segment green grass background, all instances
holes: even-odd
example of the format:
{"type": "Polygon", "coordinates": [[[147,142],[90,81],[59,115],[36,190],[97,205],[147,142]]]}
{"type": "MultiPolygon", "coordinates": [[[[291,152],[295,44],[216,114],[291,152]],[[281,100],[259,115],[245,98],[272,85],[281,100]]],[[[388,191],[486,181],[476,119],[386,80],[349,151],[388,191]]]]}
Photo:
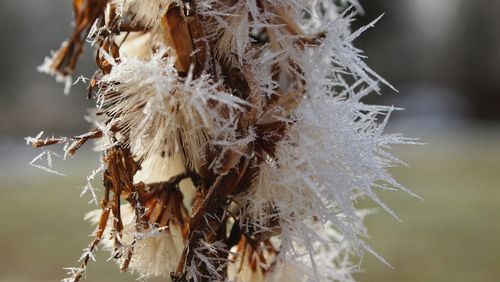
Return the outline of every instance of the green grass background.
{"type": "MultiPolygon", "coordinates": [[[[385,257],[394,268],[389,268],[371,255],[365,255],[362,264],[362,272],[357,275],[358,281],[372,281],[439,282],[500,281],[500,137],[484,134],[478,137],[468,138],[458,135],[428,138],[429,145],[399,148],[394,152],[411,166],[392,170],[400,182],[425,199],[421,201],[402,192],[385,192],[380,195],[397,213],[404,222],[399,222],[382,211],[367,218],[368,229],[371,236],[367,240],[376,251],[385,257]]],[[[0,221],[0,281],[57,281],[64,277],[63,267],[75,266],[82,249],[89,242],[92,229],[82,218],[85,213],[95,207],[87,205],[88,198],[79,198],[80,186],[84,185],[84,178],[98,163],[83,156],[83,160],[69,160],[65,167],[68,177],[51,176],[28,166],[14,166],[11,159],[1,160],[0,221]]],[[[119,273],[113,262],[106,262],[107,254],[99,252],[96,263],[91,264],[86,281],[134,281],[138,277],[119,273]]]]}

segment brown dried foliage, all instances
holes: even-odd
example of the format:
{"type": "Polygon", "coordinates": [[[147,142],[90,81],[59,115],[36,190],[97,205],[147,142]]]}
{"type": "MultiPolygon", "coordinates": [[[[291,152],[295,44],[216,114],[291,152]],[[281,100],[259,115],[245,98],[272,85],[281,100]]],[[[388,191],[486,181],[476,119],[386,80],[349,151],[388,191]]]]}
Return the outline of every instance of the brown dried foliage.
{"type": "MultiPolygon", "coordinates": [[[[285,96],[277,87],[271,97],[264,97],[259,91],[250,68],[243,63],[240,69],[236,69],[216,60],[212,50],[218,38],[206,39],[205,26],[210,26],[212,19],[202,17],[196,13],[196,1],[183,0],[190,5],[170,4],[161,20],[164,42],[175,50],[177,57],[175,66],[182,77],[192,68],[195,77],[203,72],[208,72],[216,79],[215,65],[219,65],[227,88],[253,105],[247,112],[240,112],[239,130],[245,132],[252,128],[256,131],[256,140],[238,151],[229,150],[214,152],[207,149],[207,166],[189,169],[165,182],[157,183],[134,183],[133,177],[140,168],[140,160],[136,159],[125,145],[117,145],[107,150],[105,156],[106,171],[103,176],[105,192],[100,204],[102,211],[94,239],[88,247],[88,254],[83,258],[81,270],[74,277],[73,281],[80,281],[93,252],[105,233],[108,222],[112,222],[112,233],[115,244],[114,259],[122,259],[121,271],[126,271],[133,255],[135,242],[123,253],[121,240],[123,227],[120,212],[120,204],[125,199],[135,210],[135,227],[138,232],[154,227],[166,227],[172,221],[181,226],[185,237],[185,248],[177,268],[171,275],[172,281],[187,281],[186,269],[194,263],[201,273],[209,274],[195,258],[193,252],[202,240],[207,243],[224,242],[228,250],[235,246],[251,259],[252,268],[262,267],[255,258],[265,261],[263,252],[278,253],[277,248],[270,243],[269,238],[279,232],[279,221],[270,221],[268,228],[276,232],[265,235],[251,233],[252,227],[240,229],[240,218],[229,212],[229,207],[236,195],[249,192],[256,176],[259,172],[258,164],[269,158],[275,158],[276,144],[284,138],[287,124],[283,122],[257,123],[278,107],[290,111],[295,108],[302,97],[304,84],[299,75],[302,71],[291,61],[287,67],[294,70],[296,74],[292,79],[297,84],[285,96]],[[185,179],[191,179],[197,190],[191,212],[183,205],[179,183],[185,179]],[[230,218],[235,223],[227,230],[230,218]],[[217,165],[213,168],[208,166],[215,161],[217,165]],[[257,255],[245,253],[249,251],[257,255]]],[[[117,63],[120,59],[120,44],[115,42],[114,37],[121,32],[149,32],[147,28],[127,23],[116,14],[114,7],[110,6],[107,24],[104,20],[108,0],[73,0],[76,22],[74,32],[54,57],[52,69],[63,75],[71,74],[82,51],[84,42],[93,24],[99,19],[100,27],[95,38],[100,50],[106,51],[117,63]]],[[[306,36],[287,14],[286,7],[276,7],[263,0],[258,0],[259,7],[280,15],[269,22],[277,27],[265,29],[263,38],[278,52],[282,47],[276,41],[276,30],[298,37],[297,46],[318,45],[324,35],[306,36]]],[[[33,147],[72,142],[67,152],[72,155],[88,140],[121,133],[120,128],[115,128],[105,133],[96,129],[80,136],[48,139],[33,143],[33,147]]],[[[111,71],[112,65],[99,50],[96,56],[97,71],[89,85],[89,93],[99,85],[99,78],[111,71]]],[[[228,259],[228,252],[218,252],[217,254],[207,253],[208,257],[218,256],[228,259]]],[[[219,268],[221,277],[226,277],[226,268],[222,263],[219,268]]],[[[276,64],[274,73],[276,81],[282,67],[276,64]]],[[[261,44],[256,40],[254,49],[261,44]]]]}

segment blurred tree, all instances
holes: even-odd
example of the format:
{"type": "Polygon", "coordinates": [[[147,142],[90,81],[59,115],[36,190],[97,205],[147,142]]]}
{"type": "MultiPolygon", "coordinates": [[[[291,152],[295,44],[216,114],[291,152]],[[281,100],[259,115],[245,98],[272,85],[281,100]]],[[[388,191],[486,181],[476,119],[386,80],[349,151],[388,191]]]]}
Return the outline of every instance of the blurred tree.
{"type": "MultiPolygon", "coordinates": [[[[500,38],[498,34],[499,19],[496,14],[500,7],[500,2],[489,1],[488,4],[462,0],[443,0],[439,1],[427,0],[414,1],[410,0],[392,1],[388,0],[361,1],[368,15],[386,14],[377,25],[378,30],[377,34],[368,32],[356,42],[361,49],[369,50],[367,63],[402,90],[406,90],[406,86],[429,86],[448,89],[464,99],[468,109],[466,118],[495,121],[500,119],[500,53],[500,38]]],[[[360,16],[355,24],[356,28],[371,22],[374,17],[360,16]]]]}

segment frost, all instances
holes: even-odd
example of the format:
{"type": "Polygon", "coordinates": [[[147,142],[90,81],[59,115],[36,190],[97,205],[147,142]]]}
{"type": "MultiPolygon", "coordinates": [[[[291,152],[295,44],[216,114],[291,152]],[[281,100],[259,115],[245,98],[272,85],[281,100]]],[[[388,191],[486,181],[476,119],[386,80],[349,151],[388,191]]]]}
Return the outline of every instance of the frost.
{"type": "Polygon", "coordinates": [[[112,72],[103,78],[103,82],[120,82],[120,84],[107,89],[99,94],[103,107],[112,118],[111,125],[123,127],[125,132],[131,136],[137,136],[137,140],[131,140],[130,144],[136,156],[145,157],[164,151],[169,155],[180,156],[182,146],[184,155],[180,157],[193,165],[199,165],[204,159],[204,152],[200,151],[211,139],[220,144],[223,140],[228,141],[235,135],[234,121],[235,116],[231,114],[232,109],[244,111],[244,106],[248,103],[222,90],[222,84],[211,80],[207,74],[195,79],[190,75],[183,80],[178,77],[173,58],[162,59],[163,52],[159,51],[151,60],[147,61],[135,58],[124,58],[122,62],[114,68],[112,72]],[[223,117],[219,112],[229,110],[229,117],[223,117]],[[117,91],[123,94],[119,96],[111,95],[117,91]],[[208,105],[210,101],[217,103],[213,106],[208,105]]]}
{"type": "MultiPolygon", "coordinates": [[[[54,76],[57,82],[65,84],[64,85],[64,93],[65,95],[69,95],[73,82],[72,77],[69,75],[63,75],[57,72],[56,72],[52,69],[53,59],[52,57],[46,57],[44,60],[43,64],[37,67],[38,72],[49,74],[50,76],[54,76]]],[[[52,56],[56,55],[54,54],[56,53],[52,52],[52,56]]],[[[65,44],[67,43],[63,43],[63,47],[65,44]]]]}
{"type": "Polygon", "coordinates": [[[62,159],[64,158],[54,152],[49,150],[45,150],[33,159],[29,164],[30,165],[37,168],[50,173],[62,176],[66,176],[66,175],[55,170],[54,171],[53,164],[53,157],[60,158],[58,159],[62,159]]]}
{"type": "MultiPolygon", "coordinates": [[[[121,213],[124,226],[123,234],[120,240],[122,247],[115,251],[113,240],[114,233],[112,230],[112,222],[108,222],[107,231],[103,238],[104,249],[110,252],[110,261],[116,253],[125,253],[132,244],[134,244],[134,253],[130,265],[130,269],[144,278],[152,276],[159,276],[168,277],[171,271],[174,271],[178,260],[184,247],[182,232],[179,226],[173,223],[166,228],[156,228],[152,226],[138,233],[135,229],[135,215],[131,205],[121,205],[121,213]]],[[[86,214],[85,219],[90,221],[94,224],[98,224],[101,211],[99,208],[86,214]]]]}
{"type": "MultiPolygon", "coordinates": [[[[264,226],[271,220],[278,218],[282,227],[282,259],[295,256],[309,258],[309,265],[318,280],[327,280],[323,268],[317,267],[317,262],[326,260],[317,251],[316,242],[335,244],[341,241],[350,243],[354,247],[369,251],[384,262],[386,261],[359,238],[367,233],[353,201],[363,196],[370,198],[396,219],[396,215],[377,195],[376,190],[397,189],[411,193],[394,179],[388,172],[389,168],[403,163],[386,151],[392,145],[414,143],[413,139],[406,139],[398,135],[384,135],[384,129],[393,107],[366,105],[360,100],[373,91],[379,92],[379,82],[393,87],[373,71],[363,61],[362,52],[351,45],[352,41],[381,18],[353,33],[349,31],[351,19],[347,11],[334,19],[312,19],[321,22],[320,26],[325,29],[326,34],[320,46],[307,47],[299,57],[296,49],[282,50],[300,65],[308,99],[303,100],[289,120],[288,138],[279,143],[276,160],[262,164],[255,191],[247,196],[242,214],[251,221],[243,226],[260,227],[263,234],[270,231],[264,226]],[[333,240],[324,237],[332,229],[338,230],[340,238],[333,240]],[[353,85],[345,82],[354,79],[353,85]],[[296,252],[301,248],[305,252],[296,252]],[[270,214],[269,209],[276,212],[270,214]]],[[[337,269],[349,269],[346,265],[340,264],[337,269]]],[[[332,247],[334,253],[339,250],[332,247]]]]}
{"type": "Polygon", "coordinates": [[[94,253],[90,248],[85,248],[82,250],[83,252],[81,256],[78,260],[78,262],[84,261],[86,257],[88,257],[93,261],[95,262],[96,261],[94,253]]]}
{"type": "Polygon", "coordinates": [[[96,169],[92,171],[90,175],[86,178],[87,182],[85,186],[82,189],[82,193],[81,191],[80,197],[83,197],[85,194],[90,193],[91,197],[91,199],[88,204],[94,203],[98,206],[99,204],[96,192],[99,189],[94,188],[91,182],[95,179],[95,177],[102,173],[105,169],[105,166],[103,162],[101,162],[100,166],[96,169]]]}
{"type": "Polygon", "coordinates": [[[194,277],[192,278],[196,277],[196,279],[205,278],[211,279],[211,281],[224,281],[224,278],[220,275],[221,269],[226,267],[230,260],[226,259],[217,258],[216,254],[220,252],[229,253],[227,250],[227,246],[222,242],[215,242],[209,243],[203,240],[199,244],[197,248],[193,251],[194,255],[191,265],[192,268],[187,271],[194,277]],[[200,272],[202,269],[205,273],[200,272]],[[216,264],[218,268],[215,267],[216,264]]]}
{"type": "MultiPolygon", "coordinates": [[[[303,0],[233,1],[111,0],[106,13],[87,23],[88,41],[97,46],[99,69],[91,79],[91,90],[95,90],[96,109],[88,119],[97,129],[79,136],[42,139],[43,132],[25,141],[35,147],[63,143],[67,157],[89,139],[98,139],[96,149],[103,153],[103,163],[88,176],[81,195],[90,194],[92,203],[98,203],[97,189],[92,186],[92,180],[104,171],[106,190],[103,209],[91,212],[85,217],[98,226],[96,239],[83,251],[83,265],[92,260],[96,245],[100,241],[115,259],[139,274],[141,278],[173,275],[193,281],[354,281],[353,274],[360,269],[354,258],[368,252],[390,265],[363,240],[369,234],[363,220],[370,211],[359,210],[355,204],[358,199],[367,198],[397,220],[397,214],[378,197],[382,191],[397,190],[416,196],[392,177],[388,169],[406,164],[390,153],[391,146],[419,143],[399,134],[386,134],[385,128],[396,107],[364,104],[364,98],[373,93],[380,94],[382,85],[397,90],[365,63],[366,55],[353,45],[355,40],[379,21],[383,15],[357,30],[352,30],[351,23],[362,8],[357,0],[303,0]],[[173,15],[172,19],[163,20],[166,15],[173,15]],[[179,183],[189,178],[186,185],[179,183]]],[[[53,151],[44,151],[29,164],[57,174],[52,165],[53,151]]],[[[52,74],[52,61],[49,57],[39,69],[52,74]]],[[[76,268],[70,271],[77,281],[86,269],[76,268]]],[[[68,84],[68,77],[55,76],[68,84]]],[[[75,83],[89,80],[80,76],[75,83]]]]}
{"type": "Polygon", "coordinates": [[[174,1],[170,0],[164,1],[166,0],[112,0],[117,8],[117,12],[125,17],[133,15],[133,23],[141,24],[147,27],[155,26],[157,23],[162,13],[167,6],[174,1]]]}
{"type": "Polygon", "coordinates": [[[67,278],[62,279],[61,282],[72,282],[74,281],[74,277],[80,273],[84,273],[85,271],[85,269],[83,268],[67,267],[69,268],[63,268],[63,270],[66,270],[69,277],[67,278]]]}
{"type": "MultiPolygon", "coordinates": [[[[40,141],[42,136],[43,136],[44,132],[43,131],[39,132],[35,137],[26,137],[25,140],[27,145],[31,145],[40,141]]],[[[48,140],[47,138],[46,140],[48,140]]]]}
{"type": "Polygon", "coordinates": [[[81,75],[79,76],[78,77],[73,84],[74,85],[76,85],[81,82],[83,83],[87,83],[90,79],[85,77],[86,76],[81,75]]]}

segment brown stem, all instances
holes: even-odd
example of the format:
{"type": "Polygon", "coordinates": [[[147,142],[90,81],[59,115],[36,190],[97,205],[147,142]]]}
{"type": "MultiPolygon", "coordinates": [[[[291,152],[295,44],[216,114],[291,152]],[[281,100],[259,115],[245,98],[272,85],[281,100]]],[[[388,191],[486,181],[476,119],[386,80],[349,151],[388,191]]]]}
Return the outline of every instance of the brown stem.
{"type": "MultiPolygon", "coordinates": [[[[191,264],[194,254],[193,252],[205,238],[210,230],[215,234],[221,225],[220,223],[211,225],[210,222],[214,223],[215,222],[205,220],[205,215],[215,215],[219,214],[220,210],[224,210],[227,201],[227,197],[236,191],[241,180],[246,173],[250,163],[249,159],[245,157],[242,157],[238,168],[230,170],[228,174],[219,176],[202,201],[201,205],[194,212],[189,225],[189,239],[188,243],[185,247],[176,271],[171,274],[171,278],[175,281],[182,281],[183,277],[185,277],[185,272],[187,264],[191,264]]],[[[220,273],[225,277],[226,273],[220,273]]]]}
{"type": "Polygon", "coordinates": [[[102,211],[97,228],[94,239],[89,245],[88,249],[86,251],[87,253],[83,259],[83,263],[73,277],[73,282],[77,282],[81,280],[92,255],[98,245],[102,239],[104,233],[106,228],[110,213],[111,207],[109,203],[106,199],[109,198],[109,190],[106,190],[105,199],[101,201],[102,211]]]}
{"type": "MultiPolygon", "coordinates": [[[[70,155],[74,155],[78,149],[88,141],[88,140],[102,138],[105,134],[99,129],[94,129],[88,132],[77,136],[67,137],[52,138],[33,140],[30,144],[35,148],[39,148],[51,145],[57,144],[61,144],[72,141],[71,145],[67,148],[66,152],[70,155]]],[[[110,131],[115,132],[117,131],[117,127],[112,127],[110,131]]]]}

